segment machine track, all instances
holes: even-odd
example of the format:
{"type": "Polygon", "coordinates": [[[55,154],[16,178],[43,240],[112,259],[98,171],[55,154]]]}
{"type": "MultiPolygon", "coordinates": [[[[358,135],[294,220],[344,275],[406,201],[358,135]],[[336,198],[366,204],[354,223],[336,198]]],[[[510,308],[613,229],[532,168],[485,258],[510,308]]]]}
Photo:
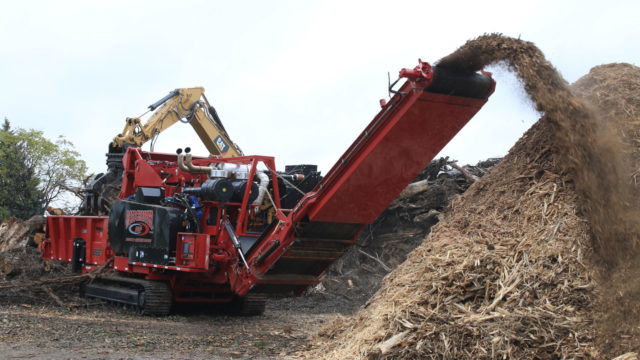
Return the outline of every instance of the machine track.
{"type": "Polygon", "coordinates": [[[145,291],[141,295],[141,304],[139,305],[138,312],[142,315],[152,315],[161,316],[168,315],[170,312],[172,304],[172,293],[167,283],[160,281],[139,280],[145,291]]]}
{"type": "Polygon", "coordinates": [[[232,301],[229,305],[230,310],[234,315],[247,316],[256,316],[261,315],[264,313],[266,306],[266,301],[267,297],[263,294],[249,294],[243,297],[238,297],[232,301]]]}
{"type": "Polygon", "coordinates": [[[101,299],[133,307],[140,315],[148,315],[163,316],[169,314],[172,306],[172,293],[167,283],[162,281],[148,280],[123,277],[107,277],[99,278],[92,283],[85,285],[83,292],[85,296],[95,298],[101,299]]]}

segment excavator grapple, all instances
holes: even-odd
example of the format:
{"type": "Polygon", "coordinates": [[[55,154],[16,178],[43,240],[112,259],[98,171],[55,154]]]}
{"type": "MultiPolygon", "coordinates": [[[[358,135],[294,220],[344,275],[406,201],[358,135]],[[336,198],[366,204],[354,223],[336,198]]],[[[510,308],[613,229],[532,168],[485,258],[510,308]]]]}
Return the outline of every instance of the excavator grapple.
{"type": "Polygon", "coordinates": [[[406,80],[396,90],[392,84],[389,90],[394,94],[389,101],[381,101],[382,109],[323,178],[312,165],[287,167],[283,172],[276,171],[275,158],[267,156],[196,157],[187,149],[170,154],[143,151],[136,147],[128,147],[122,157],[122,186],[108,216],[48,216],[47,238],[39,244],[44,258],[68,261],[79,271],[86,272],[107,264],[118,276],[100,278],[84,287],[85,295],[133,306],[142,314],[166,315],[174,303],[225,303],[236,314],[253,315],[263,313],[266,298],[299,295],[310,286],[318,284],[324,271],[353,245],[366,225],[371,223],[480,109],[494,90],[495,84],[489,73],[459,74],[421,62],[415,68],[401,70],[399,80],[406,80]]]}

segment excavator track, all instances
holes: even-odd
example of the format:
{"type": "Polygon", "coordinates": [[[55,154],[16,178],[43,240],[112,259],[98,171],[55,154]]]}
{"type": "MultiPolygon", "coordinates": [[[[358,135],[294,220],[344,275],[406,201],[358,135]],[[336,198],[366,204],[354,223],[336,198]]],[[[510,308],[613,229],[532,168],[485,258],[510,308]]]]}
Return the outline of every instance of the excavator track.
{"type": "Polygon", "coordinates": [[[123,277],[108,277],[98,278],[93,282],[84,286],[83,292],[84,296],[100,299],[132,307],[138,313],[142,315],[148,315],[163,316],[169,314],[172,306],[172,293],[167,283],[162,281],[147,280],[123,277]]]}

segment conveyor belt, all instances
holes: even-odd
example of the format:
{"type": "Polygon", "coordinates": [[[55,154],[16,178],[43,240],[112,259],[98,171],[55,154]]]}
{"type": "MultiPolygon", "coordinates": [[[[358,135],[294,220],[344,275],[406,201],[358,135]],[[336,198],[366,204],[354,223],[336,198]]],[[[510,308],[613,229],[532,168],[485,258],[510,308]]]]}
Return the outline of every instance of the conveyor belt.
{"type": "Polygon", "coordinates": [[[295,240],[287,252],[264,274],[260,277],[252,292],[261,293],[276,297],[283,297],[300,295],[306,288],[318,284],[323,273],[330,265],[344,255],[353,244],[363,225],[359,224],[329,223],[313,222],[305,225],[298,234],[295,240]]]}

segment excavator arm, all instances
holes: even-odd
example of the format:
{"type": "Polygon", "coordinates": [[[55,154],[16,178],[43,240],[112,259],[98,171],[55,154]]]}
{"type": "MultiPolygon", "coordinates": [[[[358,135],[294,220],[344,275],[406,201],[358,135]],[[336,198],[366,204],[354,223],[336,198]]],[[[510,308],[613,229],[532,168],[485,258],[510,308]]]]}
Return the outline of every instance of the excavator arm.
{"type": "Polygon", "coordinates": [[[79,215],[108,215],[112,203],[120,192],[123,170],[122,158],[128,147],[140,147],[151,140],[152,152],[154,139],[165,130],[178,122],[189,123],[193,128],[211,155],[222,157],[232,157],[243,156],[242,150],[229,137],[214,107],[208,102],[202,87],[175,89],[158,101],[148,106],[148,111],[139,117],[126,119],[123,131],[115,137],[109,145],[107,156],[108,172],[97,175],[85,188],[85,197],[79,211],[79,215]],[[154,112],[144,124],[140,118],[150,112],[154,112]]]}
{"type": "Polygon", "coordinates": [[[243,154],[239,146],[232,142],[222,124],[215,110],[209,103],[204,95],[204,87],[176,89],[163,98],[148,107],[150,111],[155,111],[144,125],[140,118],[127,118],[122,133],[115,137],[111,145],[112,150],[123,149],[129,146],[140,147],[179,121],[191,124],[210,154],[225,157],[243,156],[243,154]]]}

